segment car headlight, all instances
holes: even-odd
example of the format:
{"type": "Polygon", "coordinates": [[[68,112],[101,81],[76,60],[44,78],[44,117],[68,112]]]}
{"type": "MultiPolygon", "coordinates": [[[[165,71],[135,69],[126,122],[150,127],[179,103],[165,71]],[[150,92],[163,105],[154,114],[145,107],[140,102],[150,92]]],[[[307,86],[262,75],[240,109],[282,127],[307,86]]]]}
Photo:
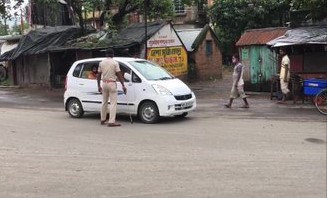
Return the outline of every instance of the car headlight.
{"type": "Polygon", "coordinates": [[[157,84],[153,85],[152,86],[157,93],[163,95],[172,95],[172,93],[166,88],[160,85],[155,85],[157,84]]]}

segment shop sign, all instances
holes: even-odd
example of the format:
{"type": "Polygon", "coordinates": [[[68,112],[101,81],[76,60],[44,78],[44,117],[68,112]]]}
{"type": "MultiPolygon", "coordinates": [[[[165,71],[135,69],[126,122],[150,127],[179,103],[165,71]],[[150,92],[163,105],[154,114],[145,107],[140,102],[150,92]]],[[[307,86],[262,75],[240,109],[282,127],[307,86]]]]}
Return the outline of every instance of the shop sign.
{"type": "Polygon", "coordinates": [[[179,76],[182,75],[187,74],[187,53],[183,46],[179,46],[177,47],[157,48],[149,48],[148,51],[148,60],[149,60],[158,64],[163,67],[175,76],[179,76]]]}
{"type": "Polygon", "coordinates": [[[148,49],[147,54],[147,59],[158,64],[163,67],[175,76],[178,76],[186,74],[188,69],[187,64],[187,53],[176,33],[170,24],[168,24],[163,27],[154,35],[147,41],[147,45],[148,49]]]}

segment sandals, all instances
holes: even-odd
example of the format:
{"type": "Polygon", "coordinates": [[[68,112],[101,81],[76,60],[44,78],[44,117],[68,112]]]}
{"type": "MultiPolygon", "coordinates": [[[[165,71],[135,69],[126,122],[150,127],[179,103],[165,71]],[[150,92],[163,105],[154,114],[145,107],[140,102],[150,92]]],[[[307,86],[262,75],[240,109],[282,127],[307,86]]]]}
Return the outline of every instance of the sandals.
{"type": "MultiPolygon", "coordinates": [[[[117,127],[122,125],[118,123],[108,123],[109,124],[106,126],[110,127],[117,127]]],[[[108,121],[109,120],[101,120],[100,123],[102,125],[106,124],[104,123],[108,121]]]]}
{"type": "Polygon", "coordinates": [[[122,125],[118,123],[117,123],[110,123],[109,122],[108,127],[117,127],[122,125]]]}
{"type": "Polygon", "coordinates": [[[231,105],[227,104],[223,105],[227,108],[231,108],[231,105]]]}
{"type": "Polygon", "coordinates": [[[286,102],[284,101],[279,101],[275,104],[286,104],[286,102]]]}

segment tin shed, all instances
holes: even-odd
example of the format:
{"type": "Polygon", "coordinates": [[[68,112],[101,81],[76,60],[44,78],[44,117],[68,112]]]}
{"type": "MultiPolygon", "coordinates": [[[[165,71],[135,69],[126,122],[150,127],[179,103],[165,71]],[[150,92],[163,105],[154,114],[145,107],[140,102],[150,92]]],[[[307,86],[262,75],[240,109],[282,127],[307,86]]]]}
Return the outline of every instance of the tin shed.
{"type": "Polygon", "coordinates": [[[327,60],[327,26],[310,26],[306,27],[300,27],[288,30],[285,34],[267,43],[267,45],[272,47],[273,49],[277,49],[282,46],[290,48],[291,52],[289,56],[291,61],[291,72],[296,73],[304,79],[313,78],[322,78],[327,79],[327,68],[326,64],[327,60]]]}
{"type": "Polygon", "coordinates": [[[288,28],[282,27],[278,27],[274,28],[269,28],[246,30],[248,31],[244,32],[236,44],[239,50],[240,55],[242,62],[245,66],[244,81],[245,79],[247,89],[255,91],[269,91],[271,78],[278,72],[278,60],[277,53],[267,47],[268,42],[285,34],[288,28]]]}

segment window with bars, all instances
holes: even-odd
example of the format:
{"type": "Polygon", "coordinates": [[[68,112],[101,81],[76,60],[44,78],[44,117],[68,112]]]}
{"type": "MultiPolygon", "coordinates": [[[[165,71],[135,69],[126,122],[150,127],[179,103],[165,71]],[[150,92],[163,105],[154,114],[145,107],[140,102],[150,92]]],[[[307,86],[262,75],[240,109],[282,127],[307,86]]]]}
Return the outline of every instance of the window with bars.
{"type": "Polygon", "coordinates": [[[212,50],[213,46],[212,40],[206,40],[206,54],[207,56],[211,56],[213,52],[213,48],[212,50]]]}
{"type": "Polygon", "coordinates": [[[183,2],[182,4],[182,0],[174,0],[174,5],[175,13],[178,14],[184,14],[185,12],[185,8],[183,2]]]}

